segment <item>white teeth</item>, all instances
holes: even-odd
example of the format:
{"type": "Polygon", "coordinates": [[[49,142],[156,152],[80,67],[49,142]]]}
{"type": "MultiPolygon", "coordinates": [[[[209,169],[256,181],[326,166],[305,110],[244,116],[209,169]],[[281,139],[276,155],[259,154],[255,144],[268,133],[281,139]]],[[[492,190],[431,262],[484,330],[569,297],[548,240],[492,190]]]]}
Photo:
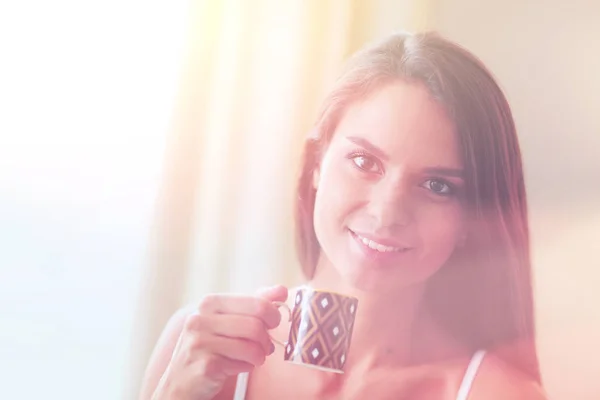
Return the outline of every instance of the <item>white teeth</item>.
{"type": "Polygon", "coordinates": [[[374,250],[381,252],[394,252],[401,251],[404,249],[397,247],[386,246],[373,241],[356,234],[357,237],[361,240],[363,244],[374,250]]]}
{"type": "Polygon", "coordinates": [[[377,244],[377,250],[381,252],[390,251],[389,248],[379,244],[378,246],[377,244]]]}

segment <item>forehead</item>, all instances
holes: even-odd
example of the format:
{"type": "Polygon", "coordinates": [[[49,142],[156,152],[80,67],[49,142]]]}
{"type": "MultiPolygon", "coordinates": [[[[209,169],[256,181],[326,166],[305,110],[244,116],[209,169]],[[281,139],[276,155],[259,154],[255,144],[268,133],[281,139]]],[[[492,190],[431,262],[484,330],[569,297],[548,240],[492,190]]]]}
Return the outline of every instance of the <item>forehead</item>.
{"type": "Polygon", "coordinates": [[[458,141],[454,125],[443,106],[432,97],[425,86],[419,83],[410,83],[399,81],[385,86],[375,91],[364,99],[349,106],[339,123],[331,144],[348,142],[347,137],[362,137],[386,152],[391,160],[412,160],[421,164],[454,167],[462,166],[458,141]]]}

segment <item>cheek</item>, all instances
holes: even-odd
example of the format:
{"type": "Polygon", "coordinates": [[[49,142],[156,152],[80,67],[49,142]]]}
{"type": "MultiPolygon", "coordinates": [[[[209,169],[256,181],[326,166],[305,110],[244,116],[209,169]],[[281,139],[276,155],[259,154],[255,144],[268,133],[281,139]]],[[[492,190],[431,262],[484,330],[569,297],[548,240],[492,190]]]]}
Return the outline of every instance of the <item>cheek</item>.
{"type": "Polygon", "coordinates": [[[344,219],[346,215],[363,203],[359,195],[364,192],[364,188],[360,181],[354,178],[348,165],[344,165],[343,160],[329,160],[323,163],[323,167],[320,174],[315,201],[315,214],[318,214],[320,218],[330,220],[336,220],[339,222],[344,219]]]}
{"type": "Polygon", "coordinates": [[[456,247],[461,237],[464,230],[464,216],[460,204],[447,204],[445,205],[435,205],[421,211],[417,219],[417,224],[422,246],[427,255],[442,259],[449,257],[456,247]]]}
{"type": "Polygon", "coordinates": [[[360,181],[352,177],[352,171],[338,159],[331,162],[325,162],[321,170],[317,188],[314,209],[314,229],[321,244],[324,248],[333,243],[333,236],[344,230],[346,218],[355,210],[361,206],[364,202],[361,198],[360,194],[365,192],[364,188],[360,181]]]}

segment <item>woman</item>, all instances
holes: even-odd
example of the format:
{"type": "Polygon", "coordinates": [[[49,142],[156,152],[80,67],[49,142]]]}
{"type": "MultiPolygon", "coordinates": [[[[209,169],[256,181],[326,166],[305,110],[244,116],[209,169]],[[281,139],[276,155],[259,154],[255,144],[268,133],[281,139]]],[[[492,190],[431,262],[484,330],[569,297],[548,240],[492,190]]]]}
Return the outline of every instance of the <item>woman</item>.
{"type": "Polygon", "coordinates": [[[490,73],[472,54],[433,33],[415,35],[396,34],[355,54],[325,101],[311,138],[307,139],[298,189],[296,212],[299,257],[309,285],[358,297],[361,309],[355,322],[351,350],[343,376],[285,364],[281,350],[274,347],[269,337],[285,337],[288,328],[272,302],[286,300],[289,291],[282,287],[267,288],[255,296],[213,295],[205,297],[200,304],[175,315],[165,329],[147,368],[141,399],[233,399],[238,374],[250,372],[248,382],[239,378],[237,397],[249,399],[387,399],[543,399],[535,347],[526,201],[519,146],[509,105],[490,73]]]}

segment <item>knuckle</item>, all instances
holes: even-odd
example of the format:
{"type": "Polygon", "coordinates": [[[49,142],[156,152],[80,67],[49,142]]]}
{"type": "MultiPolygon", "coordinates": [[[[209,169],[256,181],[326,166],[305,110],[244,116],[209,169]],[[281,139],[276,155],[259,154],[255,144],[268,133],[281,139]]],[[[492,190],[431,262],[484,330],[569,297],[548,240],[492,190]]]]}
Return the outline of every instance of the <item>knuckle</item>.
{"type": "Polygon", "coordinates": [[[184,365],[188,366],[193,365],[196,360],[197,356],[192,346],[186,346],[182,351],[182,357],[184,364],[184,365]]]}
{"type": "Polygon", "coordinates": [[[210,311],[215,309],[220,301],[220,296],[215,294],[208,294],[202,298],[199,304],[198,308],[201,313],[205,313],[210,312],[210,311]]]}
{"type": "Polygon", "coordinates": [[[200,350],[200,351],[204,350],[207,346],[207,342],[204,337],[203,335],[194,335],[196,336],[192,337],[189,343],[189,347],[194,350],[200,350]]]}
{"type": "Polygon", "coordinates": [[[184,327],[184,331],[189,331],[193,329],[196,323],[196,318],[194,314],[191,314],[186,317],[183,327],[184,327]]]}
{"type": "Polygon", "coordinates": [[[266,317],[269,313],[271,305],[265,300],[257,298],[255,302],[255,311],[256,315],[262,317],[266,317]]]}
{"type": "Polygon", "coordinates": [[[187,316],[185,321],[184,324],[184,330],[187,332],[193,331],[195,330],[202,329],[206,322],[206,318],[205,318],[197,313],[192,313],[187,316]]]}
{"type": "Polygon", "coordinates": [[[265,330],[263,323],[261,321],[253,319],[249,324],[248,329],[248,331],[252,338],[257,339],[261,338],[262,337],[265,330]]]}
{"type": "Polygon", "coordinates": [[[188,367],[196,362],[199,354],[189,340],[184,340],[174,354],[173,358],[177,359],[179,364],[185,367],[188,367]]]}

